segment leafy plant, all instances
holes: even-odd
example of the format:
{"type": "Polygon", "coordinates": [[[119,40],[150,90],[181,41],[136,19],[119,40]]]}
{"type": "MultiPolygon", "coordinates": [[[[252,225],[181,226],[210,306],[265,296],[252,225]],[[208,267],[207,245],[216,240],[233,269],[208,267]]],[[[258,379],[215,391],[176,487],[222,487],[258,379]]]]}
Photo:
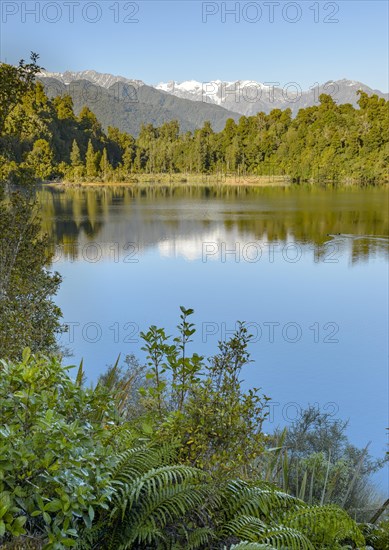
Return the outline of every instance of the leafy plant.
{"type": "Polygon", "coordinates": [[[152,383],[146,388],[140,388],[144,407],[150,411],[149,421],[154,428],[155,436],[163,441],[178,441],[180,445],[180,460],[184,463],[207,469],[215,474],[232,473],[248,474],[252,461],[263,451],[265,438],[262,432],[262,424],[268,413],[267,407],[268,397],[259,395],[259,389],[254,388],[245,393],[242,389],[241,370],[249,361],[248,347],[251,337],[243,323],[239,323],[236,333],[226,342],[219,342],[218,353],[207,362],[197,354],[188,355],[187,347],[195,331],[195,326],[187,320],[194,310],[181,307],[181,321],[178,327],[179,335],[171,341],[163,329],[152,326],[148,332],[141,334],[146,343],[144,348],[147,353],[149,370],[145,377],[152,383]]]}
{"type": "Polygon", "coordinates": [[[72,380],[57,359],[31,355],[30,350],[25,348],[22,361],[18,363],[0,361],[0,406],[2,421],[0,440],[2,451],[0,462],[0,534],[5,540],[22,535],[31,534],[46,541],[45,548],[52,549],[75,545],[75,540],[82,526],[90,527],[97,508],[106,505],[106,500],[112,492],[109,478],[111,450],[107,440],[109,432],[104,427],[114,421],[115,412],[104,392],[85,389],[72,380]],[[103,411],[103,422],[95,421],[96,411],[103,411]]]}

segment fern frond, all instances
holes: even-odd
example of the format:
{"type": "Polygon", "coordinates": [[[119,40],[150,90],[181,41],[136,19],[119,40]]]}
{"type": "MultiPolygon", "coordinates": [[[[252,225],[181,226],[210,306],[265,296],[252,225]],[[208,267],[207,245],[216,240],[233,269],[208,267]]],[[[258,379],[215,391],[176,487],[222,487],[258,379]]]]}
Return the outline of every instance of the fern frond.
{"type": "Polygon", "coordinates": [[[214,531],[209,528],[206,527],[202,528],[198,528],[190,532],[185,534],[185,550],[195,550],[209,544],[209,541],[215,537],[214,531]]]}
{"type": "Polygon", "coordinates": [[[314,550],[314,546],[306,536],[298,530],[281,525],[273,527],[268,527],[264,533],[259,537],[259,542],[267,543],[273,545],[276,549],[301,550],[314,550]]]}
{"type": "Polygon", "coordinates": [[[355,521],[343,510],[335,505],[326,505],[324,506],[311,506],[292,511],[284,515],[283,519],[283,523],[289,526],[297,529],[306,535],[312,542],[327,545],[335,544],[347,540],[353,541],[359,547],[365,545],[365,541],[361,531],[355,521]]]}
{"type": "Polygon", "coordinates": [[[129,482],[139,475],[159,466],[170,464],[176,455],[175,449],[170,445],[163,445],[156,447],[145,445],[140,446],[128,449],[118,455],[116,463],[112,471],[112,478],[123,483],[129,482]]]}
{"type": "Polygon", "coordinates": [[[248,515],[258,517],[275,518],[280,516],[284,511],[298,509],[306,506],[305,503],[286,493],[272,488],[268,484],[260,486],[259,484],[252,485],[240,480],[234,480],[228,484],[223,494],[224,498],[223,503],[225,514],[228,520],[236,515],[248,515]]]}
{"type": "Polygon", "coordinates": [[[225,524],[221,530],[221,534],[224,535],[237,537],[244,540],[252,542],[258,541],[261,534],[265,532],[266,528],[266,524],[256,517],[247,515],[235,516],[232,520],[225,524]]]}
{"type": "MultiPolygon", "coordinates": [[[[108,547],[117,550],[131,547],[135,544],[146,544],[158,547],[158,541],[162,543],[166,535],[166,529],[170,526],[180,522],[180,526],[176,530],[179,535],[188,541],[188,547],[197,548],[201,542],[210,536],[210,531],[198,532],[195,524],[190,530],[182,522],[183,518],[200,510],[204,509],[204,504],[207,500],[207,486],[202,482],[207,475],[200,470],[191,467],[178,465],[179,466],[164,466],[152,469],[143,474],[127,480],[118,487],[111,513],[112,535],[108,547]]],[[[170,543],[174,540],[174,536],[169,536],[170,543]]]]}

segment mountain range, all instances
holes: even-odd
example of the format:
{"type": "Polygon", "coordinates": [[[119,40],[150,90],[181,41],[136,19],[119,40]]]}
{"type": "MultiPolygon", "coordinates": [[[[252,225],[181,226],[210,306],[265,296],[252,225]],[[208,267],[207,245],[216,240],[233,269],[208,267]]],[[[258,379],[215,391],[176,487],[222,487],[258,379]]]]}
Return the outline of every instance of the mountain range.
{"type": "Polygon", "coordinates": [[[179,83],[174,81],[150,85],[138,80],[90,70],[78,72],[55,73],[44,71],[39,76],[49,96],[68,94],[72,96],[76,113],[86,104],[95,113],[105,129],[110,125],[137,136],[142,124],[150,123],[157,126],[174,119],[178,120],[182,132],[191,131],[202,126],[205,121],[209,120],[214,130],[219,131],[223,129],[228,118],[238,121],[241,115],[250,116],[262,111],[267,113],[276,108],[283,109],[290,108],[295,116],[300,108],[317,105],[319,94],[324,93],[331,95],[338,104],[350,103],[355,106],[358,99],[357,91],[361,89],[370,95],[374,93],[388,100],[388,95],[359,82],[345,79],[318,84],[303,92],[297,83],[289,83],[281,88],[273,84],[244,80],[229,82],[217,80],[204,83],[192,80],[179,83]]]}

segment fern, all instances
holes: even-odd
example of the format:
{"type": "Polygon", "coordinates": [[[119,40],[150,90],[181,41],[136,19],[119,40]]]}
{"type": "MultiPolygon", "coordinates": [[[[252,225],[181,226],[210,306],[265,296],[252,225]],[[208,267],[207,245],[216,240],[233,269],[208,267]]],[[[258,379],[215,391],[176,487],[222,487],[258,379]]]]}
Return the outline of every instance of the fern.
{"type": "Polygon", "coordinates": [[[340,548],[341,543],[352,543],[357,546],[363,546],[365,542],[362,534],[357,525],[346,512],[335,506],[310,506],[296,498],[277,490],[267,483],[250,484],[240,480],[235,480],[228,483],[226,487],[222,492],[222,503],[220,537],[234,537],[250,543],[266,543],[278,548],[305,550],[325,547],[333,549],[340,548]]]}
{"type": "Polygon", "coordinates": [[[280,525],[272,526],[267,525],[256,517],[248,516],[239,516],[227,524],[223,529],[224,533],[233,536],[240,538],[248,542],[255,542],[269,544],[277,548],[287,548],[290,550],[311,550],[314,548],[306,536],[298,530],[280,525]]]}
{"type": "Polygon", "coordinates": [[[270,519],[279,517],[283,511],[294,509],[307,506],[304,502],[292,496],[273,488],[268,484],[249,484],[240,480],[235,480],[228,483],[223,495],[223,503],[226,517],[229,519],[235,515],[248,515],[270,519]]]}
{"type": "Polygon", "coordinates": [[[158,448],[143,446],[120,453],[112,473],[112,483],[116,488],[108,518],[104,518],[98,537],[99,545],[108,549],[117,550],[145,545],[154,548],[176,548],[183,548],[194,549],[206,544],[211,537],[212,530],[203,525],[201,513],[208,499],[209,491],[205,482],[206,474],[200,470],[188,466],[165,464],[170,462],[174,453],[171,448],[165,447],[158,448]]]}
{"type": "Polygon", "coordinates": [[[311,550],[324,548],[335,550],[347,544],[360,547],[365,544],[362,532],[346,512],[335,506],[310,506],[298,499],[283,492],[266,482],[247,483],[241,480],[232,480],[212,491],[209,477],[205,472],[189,466],[172,464],[176,453],[174,448],[167,446],[138,445],[119,454],[114,461],[110,478],[115,490],[108,510],[101,512],[98,521],[79,539],[78,549],[103,548],[110,550],[141,549],[170,550],[222,548],[254,550],[311,550]]]}
{"type": "Polygon", "coordinates": [[[266,531],[259,537],[259,542],[269,543],[278,549],[299,550],[314,550],[315,547],[305,535],[299,531],[290,527],[280,525],[273,527],[268,527],[266,531]]]}
{"type": "Polygon", "coordinates": [[[363,546],[365,541],[361,531],[353,519],[343,510],[335,505],[328,505],[324,506],[312,506],[299,509],[284,515],[283,519],[283,523],[297,529],[309,537],[312,542],[325,546],[339,544],[345,541],[351,541],[358,546],[363,546]]]}
{"type": "Polygon", "coordinates": [[[124,482],[130,481],[139,474],[145,473],[150,470],[159,466],[171,464],[176,457],[176,451],[171,446],[163,445],[156,447],[145,445],[144,444],[126,450],[117,456],[115,465],[112,471],[112,478],[124,482]]]}
{"type": "MultiPolygon", "coordinates": [[[[215,537],[215,533],[211,528],[205,527],[203,528],[198,528],[191,532],[185,532],[185,547],[189,550],[195,550],[204,546],[209,547],[209,541],[215,537]]],[[[176,548],[182,548],[181,545],[176,548]]]]}
{"type": "Polygon", "coordinates": [[[259,537],[266,529],[266,524],[256,517],[252,516],[245,515],[241,515],[236,517],[225,525],[223,527],[220,534],[237,537],[244,540],[251,541],[257,541],[259,537]]]}
{"type": "Polygon", "coordinates": [[[389,550],[389,520],[386,520],[377,525],[369,523],[362,524],[359,526],[363,533],[366,539],[366,544],[373,546],[377,550],[389,550]]]}

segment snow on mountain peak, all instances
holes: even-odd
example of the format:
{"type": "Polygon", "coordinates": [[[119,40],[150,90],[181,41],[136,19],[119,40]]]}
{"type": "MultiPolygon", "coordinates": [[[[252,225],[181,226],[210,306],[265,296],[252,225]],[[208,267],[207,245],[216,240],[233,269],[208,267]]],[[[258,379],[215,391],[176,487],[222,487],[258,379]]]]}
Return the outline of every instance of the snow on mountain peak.
{"type": "Polygon", "coordinates": [[[269,87],[259,82],[250,80],[224,81],[218,79],[206,82],[201,82],[194,80],[189,80],[181,82],[174,81],[166,82],[162,82],[157,85],[156,89],[172,94],[178,97],[199,101],[205,101],[219,105],[224,104],[227,96],[235,95],[237,97],[245,94],[249,97],[256,93],[255,90],[260,91],[269,87]]]}
{"type": "Polygon", "coordinates": [[[86,80],[104,88],[108,88],[118,82],[136,84],[137,86],[141,86],[145,85],[143,81],[140,80],[128,79],[122,76],[113,75],[108,73],[100,73],[94,70],[74,71],[66,71],[62,73],[58,72],[50,72],[42,69],[40,76],[48,78],[54,78],[62,82],[63,84],[68,85],[72,82],[78,80],[86,80]]]}

